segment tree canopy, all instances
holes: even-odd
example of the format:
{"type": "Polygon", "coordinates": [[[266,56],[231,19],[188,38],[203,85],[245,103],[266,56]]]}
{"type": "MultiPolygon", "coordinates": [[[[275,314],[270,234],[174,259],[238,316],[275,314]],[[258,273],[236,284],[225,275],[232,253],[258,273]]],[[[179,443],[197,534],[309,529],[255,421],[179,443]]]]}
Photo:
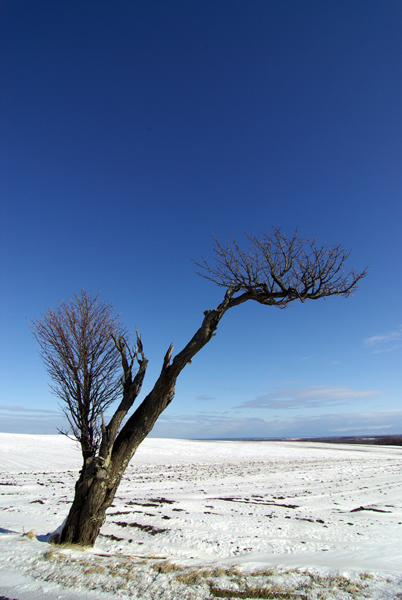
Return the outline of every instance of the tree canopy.
{"type": "Polygon", "coordinates": [[[231,305],[238,304],[250,299],[266,305],[273,305],[284,308],[294,300],[306,301],[335,295],[350,296],[357,288],[357,284],[367,273],[367,268],[360,272],[345,269],[345,263],[350,254],[339,245],[329,246],[325,245],[317,246],[316,240],[310,241],[306,238],[300,238],[297,232],[289,239],[279,229],[273,228],[273,233],[268,232],[255,235],[245,234],[249,241],[249,248],[243,250],[234,238],[225,246],[215,237],[215,259],[213,263],[203,258],[194,261],[199,268],[198,274],[222,287],[228,288],[232,286],[237,292],[243,292],[231,301],[231,305]]]}

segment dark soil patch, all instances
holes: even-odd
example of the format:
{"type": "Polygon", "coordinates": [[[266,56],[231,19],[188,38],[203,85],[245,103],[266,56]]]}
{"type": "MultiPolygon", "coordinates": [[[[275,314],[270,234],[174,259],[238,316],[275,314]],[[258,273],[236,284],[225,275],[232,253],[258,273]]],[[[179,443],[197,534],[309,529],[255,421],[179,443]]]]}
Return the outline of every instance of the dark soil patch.
{"type": "Polygon", "coordinates": [[[360,507],[353,509],[350,511],[351,513],[355,512],[364,511],[369,511],[381,513],[391,513],[392,511],[383,510],[379,509],[372,508],[368,508],[360,506],[360,507]]]}
{"type": "Polygon", "coordinates": [[[166,529],[154,527],[150,525],[144,525],[137,523],[115,522],[116,525],[123,527],[134,527],[144,531],[150,534],[151,535],[156,535],[169,530],[167,529],[166,529]]]}

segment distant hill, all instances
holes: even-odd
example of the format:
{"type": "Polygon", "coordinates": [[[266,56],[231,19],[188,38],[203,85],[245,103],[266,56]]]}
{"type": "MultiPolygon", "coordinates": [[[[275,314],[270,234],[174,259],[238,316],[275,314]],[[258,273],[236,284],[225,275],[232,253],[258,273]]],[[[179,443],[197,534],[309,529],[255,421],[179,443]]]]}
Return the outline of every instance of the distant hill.
{"type": "Polygon", "coordinates": [[[402,446],[402,435],[395,434],[391,435],[383,436],[378,435],[368,436],[334,436],[328,437],[282,438],[229,438],[209,439],[203,441],[249,441],[256,442],[271,441],[269,442],[284,441],[311,442],[344,444],[359,444],[382,445],[387,445],[402,446]]]}
{"type": "Polygon", "coordinates": [[[387,436],[346,436],[338,437],[306,438],[298,438],[297,442],[298,441],[302,441],[332,443],[360,444],[383,445],[391,445],[402,446],[402,435],[389,435],[387,436]]]}

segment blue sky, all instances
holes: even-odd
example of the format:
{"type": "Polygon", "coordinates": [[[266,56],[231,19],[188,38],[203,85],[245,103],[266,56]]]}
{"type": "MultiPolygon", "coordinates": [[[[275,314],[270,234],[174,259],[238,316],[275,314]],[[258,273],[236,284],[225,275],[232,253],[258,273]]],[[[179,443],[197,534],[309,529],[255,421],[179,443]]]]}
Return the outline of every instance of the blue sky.
{"type": "Polygon", "coordinates": [[[204,312],[221,302],[223,290],[197,276],[190,257],[212,257],[213,233],[222,241],[279,226],[289,236],[298,228],[300,235],[352,249],[349,265],[359,270],[370,264],[369,274],[354,297],[290,305],[285,311],[248,303],[226,313],[214,338],[180,375],[175,399],[154,427],[153,436],[206,438],[345,435],[402,433],[401,379],[402,329],[401,298],[401,241],[402,9],[399,1],[269,0],[81,1],[3,0],[0,7],[1,30],[1,362],[0,431],[54,433],[61,415],[27,322],[80,289],[102,292],[102,299],[113,303],[129,330],[140,329],[149,365],[143,392],[151,389],[171,341],[178,352],[200,325],[204,312]]]}

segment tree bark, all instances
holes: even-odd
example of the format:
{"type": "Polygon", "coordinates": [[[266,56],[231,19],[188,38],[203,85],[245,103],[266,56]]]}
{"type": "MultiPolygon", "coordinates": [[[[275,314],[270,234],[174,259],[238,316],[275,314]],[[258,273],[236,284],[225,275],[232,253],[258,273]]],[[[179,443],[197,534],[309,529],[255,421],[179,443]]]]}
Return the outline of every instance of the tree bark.
{"type": "Polygon", "coordinates": [[[127,363],[123,349],[122,353],[125,376],[123,400],[108,426],[104,426],[98,457],[89,457],[85,461],[75,488],[75,497],[65,524],[58,540],[53,540],[59,543],[72,543],[87,546],[93,546],[106,517],[106,511],[112,503],[123,475],[138,447],[151,431],[158,418],[174,398],[177,377],[185,366],[191,362],[192,357],[202,349],[211,339],[224,313],[232,306],[231,301],[233,295],[239,289],[231,284],[225,295],[223,302],[215,310],[205,311],[202,325],[184,349],[171,360],[173,346],[170,346],[165,356],[160,376],[152,389],[118,434],[118,427],[140,391],[145,373],[147,362],[140,347],[142,358],[139,362],[140,368],[133,382],[131,382],[131,374],[126,367],[127,363]]]}

